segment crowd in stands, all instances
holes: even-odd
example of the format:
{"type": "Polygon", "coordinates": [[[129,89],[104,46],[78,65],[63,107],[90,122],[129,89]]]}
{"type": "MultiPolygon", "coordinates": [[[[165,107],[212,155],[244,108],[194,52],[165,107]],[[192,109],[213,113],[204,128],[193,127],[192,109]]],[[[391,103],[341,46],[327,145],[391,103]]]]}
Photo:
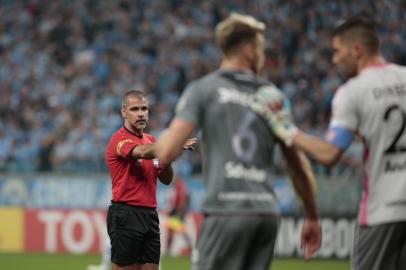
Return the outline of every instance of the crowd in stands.
{"type": "MultiPolygon", "coordinates": [[[[388,61],[406,64],[406,3],[401,0],[381,1],[307,0],[229,0],[215,1],[173,0],[110,0],[106,1],[88,0],[8,0],[0,3],[0,172],[29,172],[46,171],[69,172],[106,172],[104,161],[105,146],[111,134],[122,125],[120,110],[122,96],[127,90],[141,89],[148,93],[151,105],[149,131],[156,136],[165,128],[174,113],[174,106],[188,82],[218,68],[220,56],[213,39],[213,27],[232,11],[253,15],[267,24],[267,61],[263,75],[279,86],[292,101],[295,120],[301,128],[321,137],[328,124],[332,96],[342,81],[331,62],[329,32],[341,19],[362,12],[373,14],[379,25],[384,55],[388,61]]],[[[359,167],[362,149],[356,141],[339,167],[340,171],[353,170],[359,167]]],[[[184,173],[194,173],[200,170],[199,152],[185,157],[179,166],[184,173]]],[[[318,173],[332,173],[321,166],[315,167],[318,173]]]]}

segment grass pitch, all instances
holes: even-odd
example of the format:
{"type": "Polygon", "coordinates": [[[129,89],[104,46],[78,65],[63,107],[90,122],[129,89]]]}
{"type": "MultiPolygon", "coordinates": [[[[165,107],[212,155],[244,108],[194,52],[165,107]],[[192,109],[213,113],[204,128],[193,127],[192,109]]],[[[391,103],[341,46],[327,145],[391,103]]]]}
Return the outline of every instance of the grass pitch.
{"type": "MultiPolygon", "coordinates": [[[[0,269],[15,270],[86,270],[86,266],[90,264],[98,264],[100,261],[100,255],[79,255],[57,254],[22,253],[21,254],[7,253],[0,253],[0,269]]],[[[272,266],[272,270],[346,270],[350,269],[350,263],[346,260],[313,260],[309,262],[305,262],[300,259],[275,259],[272,266]]],[[[188,257],[179,258],[165,257],[162,260],[162,270],[190,270],[190,262],[188,257]]]]}

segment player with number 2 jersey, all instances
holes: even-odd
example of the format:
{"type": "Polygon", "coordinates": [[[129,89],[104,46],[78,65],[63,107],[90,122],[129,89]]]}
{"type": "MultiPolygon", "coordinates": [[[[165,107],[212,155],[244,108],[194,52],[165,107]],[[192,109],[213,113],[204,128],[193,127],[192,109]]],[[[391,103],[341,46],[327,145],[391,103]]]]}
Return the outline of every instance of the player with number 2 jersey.
{"type": "Polygon", "coordinates": [[[303,150],[316,160],[327,165],[334,165],[352,142],[354,134],[360,136],[365,145],[364,163],[365,167],[362,198],[359,213],[359,221],[355,231],[352,264],[352,270],[401,270],[406,269],[406,102],[406,68],[395,64],[387,63],[380,52],[380,45],[377,28],[372,20],[362,16],[357,16],[342,23],[334,31],[332,40],[333,54],[333,62],[348,81],[336,91],[332,106],[332,119],[324,140],[307,134],[297,129],[289,118],[289,112],[285,109],[275,110],[271,113],[266,108],[277,108],[274,104],[281,104],[281,99],[275,94],[263,91],[257,94],[258,105],[254,108],[261,112],[276,135],[287,144],[303,150]]]}
{"type": "MultiPolygon", "coordinates": [[[[364,186],[359,215],[359,221],[361,225],[373,225],[402,220],[406,220],[406,134],[405,130],[406,120],[406,68],[395,64],[384,63],[368,66],[356,77],[350,80],[338,89],[333,101],[333,114],[327,138],[334,142],[342,129],[354,132],[361,137],[365,147],[364,158],[364,186]]],[[[346,148],[349,143],[344,142],[336,144],[346,148]]]]}

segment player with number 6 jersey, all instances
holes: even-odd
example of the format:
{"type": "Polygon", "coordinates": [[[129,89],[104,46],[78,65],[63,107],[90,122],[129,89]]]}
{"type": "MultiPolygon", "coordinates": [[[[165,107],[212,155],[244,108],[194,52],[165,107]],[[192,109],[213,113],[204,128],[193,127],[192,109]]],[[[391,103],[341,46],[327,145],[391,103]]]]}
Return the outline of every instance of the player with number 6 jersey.
{"type": "MultiPolygon", "coordinates": [[[[252,17],[233,13],[216,27],[216,39],[223,53],[223,60],[219,69],[191,83],[186,89],[177,106],[177,116],[157,142],[157,155],[163,162],[169,162],[176,158],[185,139],[197,129],[202,130],[203,152],[203,165],[204,177],[207,182],[207,193],[202,208],[205,218],[197,245],[192,256],[193,270],[231,269],[235,270],[258,269],[268,269],[272,258],[279,220],[276,198],[272,187],[273,175],[272,156],[274,148],[280,143],[261,116],[253,111],[250,105],[253,101],[254,95],[259,88],[275,88],[272,84],[257,77],[264,61],[264,35],[265,25],[252,17]]],[[[305,258],[309,259],[320,246],[320,228],[312,184],[313,176],[307,159],[301,152],[283,147],[283,151],[292,175],[293,182],[304,204],[307,216],[302,233],[302,245],[305,249],[305,258]]]]}

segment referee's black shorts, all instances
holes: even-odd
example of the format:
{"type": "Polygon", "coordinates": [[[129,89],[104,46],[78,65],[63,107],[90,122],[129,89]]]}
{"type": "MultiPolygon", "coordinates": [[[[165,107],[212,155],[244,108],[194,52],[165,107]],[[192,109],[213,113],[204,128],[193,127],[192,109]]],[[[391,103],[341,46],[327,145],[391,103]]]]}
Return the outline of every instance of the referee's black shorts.
{"type": "Polygon", "coordinates": [[[128,204],[112,202],[108,209],[107,222],[107,228],[111,243],[111,261],[120,266],[126,266],[134,264],[152,263],[159,264],[160,256],[160,235],[158,215],[156,209],[129,205],[128,204]]]}

